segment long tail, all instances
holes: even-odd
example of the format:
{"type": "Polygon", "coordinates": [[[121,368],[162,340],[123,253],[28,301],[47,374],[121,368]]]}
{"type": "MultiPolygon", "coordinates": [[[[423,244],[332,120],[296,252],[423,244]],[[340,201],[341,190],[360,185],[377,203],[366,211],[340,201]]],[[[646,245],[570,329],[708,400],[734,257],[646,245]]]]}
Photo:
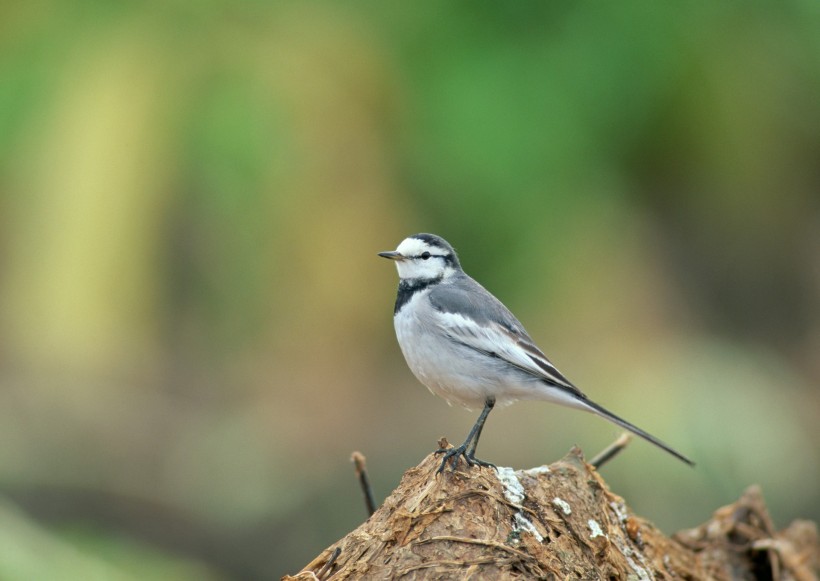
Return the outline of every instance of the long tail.
{"type": "Polygon", "coordinates": [[[621,427],[628,430],[667,452],[682,461],[691,466],[695,466],[695,463],[660,440],[611,412],[599,405],[588,399],[583,399],[578,401],[588,407],[593,412],[621,427]]]}

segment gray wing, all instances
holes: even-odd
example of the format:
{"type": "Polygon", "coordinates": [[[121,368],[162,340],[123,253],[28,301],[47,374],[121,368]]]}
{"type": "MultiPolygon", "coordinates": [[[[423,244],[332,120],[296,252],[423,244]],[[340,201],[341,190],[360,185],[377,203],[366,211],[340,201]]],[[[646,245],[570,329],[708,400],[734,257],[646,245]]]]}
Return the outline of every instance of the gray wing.
{"type": "Polygon", "coordinates": [[[465,274],[448,283],[434,285],[428,297],[434,309],[439,313],[438,322],[449,339],[492,357],[497,357],[551,385],[562,388],[585,401],[587,397],[565,377],[557,369],[537,346],[517,319],[499,300],[477,282],[465,274]]]}
{"type": "Polygon", "coordinates": [[[636,434],[692,466],[693,462],[660,440],[590,400],[558,371],[535,345],[520,323],[502,303],[467,275],[463,275],[451,283],[440,284],[433,287],[429,295],[430,302],[436,313],[436,321],[451,340],[490,357],[497,357],[559,389],[583,403],[582,407],[636,434]]]}

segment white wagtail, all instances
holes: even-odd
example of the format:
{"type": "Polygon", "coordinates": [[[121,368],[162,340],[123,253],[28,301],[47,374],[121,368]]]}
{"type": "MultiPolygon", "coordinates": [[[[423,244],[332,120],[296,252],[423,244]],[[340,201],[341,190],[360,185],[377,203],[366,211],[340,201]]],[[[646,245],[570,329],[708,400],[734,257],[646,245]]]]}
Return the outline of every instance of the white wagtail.
{"type": "Polygon", "coordinates": [[[395,251],[382,252],[378,255],[395,261],[400,279],[394,313],[394,323],[399,345],[413,374],[435,394],[450,402],[473,408],[483,405],[483,410],[461,446],[436,451],[444,454],[439,473],[451,458],[453,471],[462,455],[468,465],[494,466],[475,457],[476,448],[487,416],[496,404],[506,405],[522,399],[545,400],[596,414],[636,434],[690,465],[694,463],[658,439],[593,402],[558,371],[535,344],[519,321],[499,300],[463,271],[453,247],[439,236],[423,233],[410,236],[401,242],[395,251]]]}

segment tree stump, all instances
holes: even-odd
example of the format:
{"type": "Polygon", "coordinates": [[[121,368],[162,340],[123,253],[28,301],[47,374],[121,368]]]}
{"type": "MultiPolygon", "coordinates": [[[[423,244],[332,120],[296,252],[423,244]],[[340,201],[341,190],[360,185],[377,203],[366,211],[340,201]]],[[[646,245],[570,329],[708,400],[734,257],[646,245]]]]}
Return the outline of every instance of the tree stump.
{"type": "Polygon", "coordinates": [[[398,487],[366,522],[324,551],[290,580],[395,579],[545,579],[646,580],[650,579],[816,581],[820,557],[816,525],[808,521],[796,521],[780,533],[774,530],[759,489],[751,486],[736,503],[717,510],[710,521],[701,526],[667,537],[649,522],[633,514],[622,498],[612,493],[592,466],[586,463],[579,449],[573,449],[565,458],[551,465],[525,470],[467,467],[461,462],[458,470],[435,475],[441,458],[432,454],[406,473],[398,487]]]}

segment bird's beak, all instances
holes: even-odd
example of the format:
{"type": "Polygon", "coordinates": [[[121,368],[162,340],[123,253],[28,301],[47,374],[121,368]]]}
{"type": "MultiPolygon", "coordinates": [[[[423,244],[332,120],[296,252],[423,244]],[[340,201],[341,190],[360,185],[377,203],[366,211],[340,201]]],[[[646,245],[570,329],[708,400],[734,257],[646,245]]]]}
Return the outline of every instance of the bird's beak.
{"type": "Polygon", "coordinates": [[[377,255],[388,259],[398,261],[402,261],[406,259],[402,254],[397,251],[387,251],[385,252],[381,252],[377,255]]]}

